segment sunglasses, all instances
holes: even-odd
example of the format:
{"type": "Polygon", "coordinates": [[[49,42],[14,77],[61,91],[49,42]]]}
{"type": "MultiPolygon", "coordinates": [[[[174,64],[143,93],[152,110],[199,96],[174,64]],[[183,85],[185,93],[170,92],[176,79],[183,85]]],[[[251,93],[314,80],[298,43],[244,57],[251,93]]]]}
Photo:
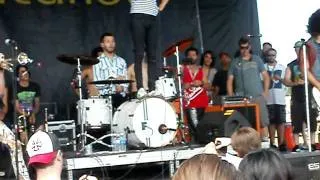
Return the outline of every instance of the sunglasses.
{"type": "Polygon", "coordinates": [[[277,55],[275,54],[268,54],[267,57],[275,57],[277,55]]]}
{"type": "Polygon", "coordinates": [[[249,49],[249,46],[240,46],[240,49],[249,49]]]}

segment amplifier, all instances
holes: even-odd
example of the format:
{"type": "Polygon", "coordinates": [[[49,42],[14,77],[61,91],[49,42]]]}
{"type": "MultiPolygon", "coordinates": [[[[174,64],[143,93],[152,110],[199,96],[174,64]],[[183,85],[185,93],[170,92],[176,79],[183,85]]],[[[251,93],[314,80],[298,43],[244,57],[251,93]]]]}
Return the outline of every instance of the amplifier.
{"type": "Polygon", "coordinates": [[[289,161],[292,166],[293,172],[294,172],[294,176],[296,180],[319,180],[320,178],[320,152],[316,151],[317,152],[302,152],[296,153],[284,154],[285,158],[289,161]]]}
{"type": "Polygon", "coordinates": [[[247,102],[249,98],[244,96],[223,96],[222,99],[222,104],[230,104],[243,103],[247,102]]]}
{"type": "Polygon", "coordinates": [[[76,151],[76,132],[75,121],[73,120],[65,120],[63,121],[54,121],[48,122],[48,130],[56,135],[60,143],[62,150],[66,152],[67,151],[76,151]]]}

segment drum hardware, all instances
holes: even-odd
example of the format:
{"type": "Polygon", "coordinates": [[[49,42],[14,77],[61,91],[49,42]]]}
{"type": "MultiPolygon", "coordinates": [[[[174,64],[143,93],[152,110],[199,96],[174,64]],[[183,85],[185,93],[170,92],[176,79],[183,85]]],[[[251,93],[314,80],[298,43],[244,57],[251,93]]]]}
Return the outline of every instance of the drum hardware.
{"type": "Polygon", "coordinates": [[[45,132],[48,132],[48,108],[45,108],[45,132]]]}
{"type": "MultiPolygon", "coordinates": [[[[96,81],[89,82],[89,84],[103,84],[108,85],[106,84],[113,85],[118,84],[131,83],[135,81],[131,80],[121,80],[110,78],[106,80],[96,81]]],[[[112,94],[111,92],[110,94],[112,94]]]]}
{"type": "MultiPolygon", "coordinates": [[[[182,77],[181,68],[179,60],[180,60],[179,53],[185,50],[190,46],[191,46],[193,42],[193,38],[189,38],[184,40],[183,40],[176,43],[171,46],[163,53],[163,57],[167,58],[168,57],[172,55],[175,55],[176,57],[177,73],[178,79],[178,87],[179,93],[178,93],[180,105],[180,116],[178,124],[180,129],[184,129],[184,125],[183,121],[184,117],[183,104],[183,100],[182,81],[182,77]]],[[[185,140],[185,135],[186,134],[182,133],[182,138],[184,142],[185,140]]]]}
{"type": "MultiPolygon", "coordinates": [[[[79,89],[79,99],[78,112],[79,110],[81,115],[82,113],[83,108],[82,101],[82,76],[81,65],[93,65],[99,63],[99,60],[96,58],[91,57],[82,55],[64,55],[66,54],[57,56],[57,59],[62,62],[65,63],[75,65],[77,65],[77,72],[78,84],[77,88],[79,89]]],[[[81,130],[80,135],[80,151],[84,149],[86,141],[86,136],[88,136],[85,127],[85,123],[82,117],[80,117],[81,130]]]]}
{"type": "Polygon", "coordinates": [[[129,146],[140,148],[149,147],[161,147],[171,143],[171,141],[174,139],[175,133],[170,130],[176,129],[177,125],[177,121],[176,123],[177,116],[172,106],[161,98],[153,97],[147,97],[143,99],[127,101],[119,106],[113,117],[113,121],[117,126],[113,127],[114,132],[119,134],[122,133],[127,132],[127,141],[129,146]],[[167,131],[164,135],[159,132],[160,125],[163,130],[167,129],[167,131]],[[145,106],[148,107],[147,112],[145,106]],[[165,125],[166,127],[162,126],[165,125]]]}
{"type": "Polygon", "coordinates": [[[174,80],[173,78],[161,77],[158,78],[160,79],[156,81],[156,90],[163,98],[167,100],[171,100],[177,97],[177,92],[174,80]]]}
{"type": "Polygon", "coordinates": [[[63,55],[58,55],[57,58],[59,61],[67,64],[76,65],[83,65],[85,66],[94,65],[100,62],[99,61],[97,58],[89,57],[91,56],[81,55],[71,55],[61,54],[63,55]]]}
{"type": "MultiPolygon", "coordinates": [[[[85,100],[78,104],[81,110],[78,118],[85,122],[85,131],[82,135],[93,140],[94,141],[87,145],[83,146],[80,151],[84,150],[91,147],[94,144],[98,143],[105,146],[109,148],[113,146],[103,142],[103,139],[110,137],[118,136],[120,134],[114,133],[113,129],[114,125],[113,120],[113,114],[112,95],[115,94],[113,91],[115,85],[118,84],[129,83],[134,81],[128,80],[107,79],[109,80],[95,81],[89,83],[92,84],[108,84],[107,89],[108,93],[105,95],[106,99],[97,98],[85,100]],[[96,138],[86,132],[89,129],[100,128],[104,125],[110,125],[111,130],[111,134],[104,135],[100,138],[96,138]],[[102,110],[103,115],[99,110],[102,110]],[[107,109],[109,111],[104,111],[107,109]],[[93,117],[91,120],[91,115],[93,117]]],[[[86,140],[83,142],[86,143],[86,140]]]]}
{"type": "Polygon", "coordinates": [[[109,144],[103,142],[103,138],[104,139],[108,137],[120,136],[118,135],[120,134],[116,134],[112,133],[111,134],[107,134],[99,138],[96,138],[89,134],[85,134],[86,137],[91,139],[94,140],[90,143],[84,146],[84,150],[88,148],[89,146],[89,148],[92,147],[93,144],[97,144],[98,143],[107,147],[112,148],[113,146],[109,144]]]}
{"type": "Polygon", "coordinates": [[[33,61],[33,60],[29,58],[27,54],[23,52],[20,52],[17,57],[17,60],[19,64],[24,65],[29,64],[27,63],[32,63],[33,61]]]}
{"type": "Polygon", "coordinates": [[[165,124],[161,124],[158,129],[158,130],[160,134],[164,134],[168,132],[169,131],[176,131],[176,129],[168,128],[165,124]]]}

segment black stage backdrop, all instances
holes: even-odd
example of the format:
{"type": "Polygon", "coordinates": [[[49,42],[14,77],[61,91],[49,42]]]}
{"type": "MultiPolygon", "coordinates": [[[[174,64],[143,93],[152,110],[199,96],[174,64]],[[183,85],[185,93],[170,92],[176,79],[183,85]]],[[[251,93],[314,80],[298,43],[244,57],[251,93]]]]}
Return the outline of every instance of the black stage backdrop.
{"type": "MultiPolygon", "coordinates": [[[[41,67],[37,67],[34,62],[31,68],[32,79],[40,84],[42,89],[41,102],[56,102],[61,108],[77,100],[70,87],[70,82],[73,66],[61,63],[55,59],[58,54],[89,54],[92,48],[99,45],[99,36],[105,32],[111,32],[115,34],[117,43],[117,53],[127,60],[128,64],[133,63],[133,48],[130,29],[130,17],[129,13],[130,5],[128,0],[30,0],[0,0],[0,42],[8,38],[16,40],[21,51],[25,52],[36,62],[41,62],[41,67]]],[[[222,51],[226,51],[232,54],[236,51],[238,38],[243,35],[250,34],[259,34],[257,4],[256,0],[199,0],[199,6],[203,36],[204,48],[212,50],[217,54],[222,51]]],[[[186,38],[195,37],[194,46],[200,49],[199,31],[195,0],[171,0],[164,12],[160,13],[159,20],[160,31],[159,35],[159,61],[162,52],[173,43],[186,38]]],[[[253,38],[254,51],[258,52],[260,48],[260,42],[259,38],[253,38]]],[[[0,52],[3,52],[10,57],[10,48],[0,43],[0,52]]],[[[61,111],[63,119],[68,118],[65,111],[61,111]]],[[[168,59],[171,65],[174,61],[174,56],[168,59]]]]}

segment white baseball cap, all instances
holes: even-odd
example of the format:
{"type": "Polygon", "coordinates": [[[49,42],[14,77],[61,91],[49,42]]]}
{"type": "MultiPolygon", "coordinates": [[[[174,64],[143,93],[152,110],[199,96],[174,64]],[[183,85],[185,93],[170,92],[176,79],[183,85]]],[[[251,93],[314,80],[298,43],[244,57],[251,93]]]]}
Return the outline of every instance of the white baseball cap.
{"type": "Polygon", "coordinates": [[[48,164],[52,163],[55,158],[57,154],[58,150],[60,150],[60,144],[57,138],[54,134],[45,132],[43,131],[38,131],[32,135],[27,145],[27,152],[29,156],[29,160],[28,165],[37,164],[35,163],[44,164],[48,164]]]}

